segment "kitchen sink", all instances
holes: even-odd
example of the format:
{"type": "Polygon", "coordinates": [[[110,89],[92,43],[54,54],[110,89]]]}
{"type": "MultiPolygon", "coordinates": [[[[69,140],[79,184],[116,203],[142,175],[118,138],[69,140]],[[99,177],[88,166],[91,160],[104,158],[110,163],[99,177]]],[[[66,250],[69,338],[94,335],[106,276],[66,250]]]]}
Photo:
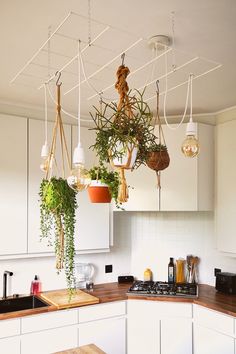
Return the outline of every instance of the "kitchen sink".
{"type": "Polygon", "coordinates": [[[30,309],[45,307],[49,306],[50,305],[37,297],[33,295],[29,295],[31,296],[26,296],[22,297],[0,300],[0,314],[10,312],[25,310],[30,309]]]}

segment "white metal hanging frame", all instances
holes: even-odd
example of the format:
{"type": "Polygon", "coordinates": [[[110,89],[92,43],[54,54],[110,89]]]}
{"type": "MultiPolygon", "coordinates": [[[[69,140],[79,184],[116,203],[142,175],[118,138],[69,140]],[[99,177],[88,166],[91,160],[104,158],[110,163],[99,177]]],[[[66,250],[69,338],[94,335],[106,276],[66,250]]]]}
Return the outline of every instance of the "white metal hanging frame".
{"type": "MultiPolygon", "coordinates": [[[[141,41],[146,41],[147,39],[140,37],[138,38],[133,34],[129,32],[93,19],[90,20],[105,27],[93,40],[92,40],[87,44],[85,46],[81,51],[81,55],[92,45],[110,29],[114,29],[121,32],[128,34],[129,36],[136,37],[134,42],[123,50],[102,66],[87,77],[86,77],[83,69],[85,79],[79,82],[64,93],[66,95],[74,90],[79,86],[86,82],[89,84],[89,80],[102,71],[120,57],[122,53],[127,52],[138,45],[141,41]]],[[[77,41],[80,39],[70,37],[58,32],[69,19],[73,16],[77,16],[89,21],[88,17],[71,11],[67,15],[60,23],[47,39],[26,63],[16,74],[10,82],[12,84],[16,82],[17,78],[21,75],[30,75],[23,72],[32,64],[42,66],[41,64],[33,63],[34,59],[43,51],[45,51],[45,47],[52,38],[56,35],[73,40],[77,41]]],[[[197,56],[176,67],[172,70],[149,82],[137,90],[139,90],[154,83],[158,80],[165,78],[175,72],[189,65],[195,61],[201,59],[215,66],[197,75],[193,75],[193,80],[204,76],[211,72],[220,68],[222,64],[205,58],[197,56]]],[[[160,59],[163,55],[173,51],[173,48],[164,45],[164,52],[148,61],[134,70],[130,72],[129,77],[137,73],[146,67],[160,59]]],[[[59,53],[56,54],[58,55],[70,58],[70,60],[60,68],[56,70],[60,72],[74,73],[64,70],[78,58],[78,54],[77,54],[71,58],[69,56],[59,53]]],[[[104,88],[97,89],[90,84],[90,86],[96,93],[87,99],[89,100],[107,91],[114,86],[114,82],[112,84],[104,88]]],[[[51,76],[37,88],[40,89],[46,86],[48,90],[50,97],[54,100],[49,88],[49,84],[56,76],[55,74],[51,76]]],[[[160,96],[172,91],[188,83],[188,79],[160,93],[160,96]]],[[[66,111],[62,110],[65,114],[77,120],[78,118],[66,111]]],[[[149,101],[157,97],[154,95],[144,100],[149,101]]],[[[86,118],[84,121],[88,121],[86,118]]]]}

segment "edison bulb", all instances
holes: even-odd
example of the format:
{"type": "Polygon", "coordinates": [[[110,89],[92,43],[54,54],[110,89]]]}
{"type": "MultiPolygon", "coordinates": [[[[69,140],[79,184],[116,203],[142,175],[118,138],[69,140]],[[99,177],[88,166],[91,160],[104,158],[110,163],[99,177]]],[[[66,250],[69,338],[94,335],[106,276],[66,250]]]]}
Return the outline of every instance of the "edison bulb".
{"type": "Polygon", "coordinates": [[[75,168],[71,171],[71,175],[67,178],[67,182],[70,188],[72,188],[74,191],[79,192],[84,190],[90,185],[91,179],[89,173],[84,167],[82,164],[79,164],[75,166],[75,168]]]}
{"type": "Polygon", "coordinates": [[[181,148],[182,151],[185,156],[188,157],[192,158],[198,155],[199,154],[200,148],[199,143],[195,135],[187,135],[185,140],[183,142],[181,148]]]}

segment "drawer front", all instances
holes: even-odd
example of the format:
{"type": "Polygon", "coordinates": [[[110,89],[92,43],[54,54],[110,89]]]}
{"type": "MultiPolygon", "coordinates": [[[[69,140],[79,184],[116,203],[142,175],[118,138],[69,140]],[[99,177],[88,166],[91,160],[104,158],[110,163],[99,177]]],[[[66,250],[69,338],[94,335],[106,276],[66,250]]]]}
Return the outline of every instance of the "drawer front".
{"type": "Polygon", "coordinates": [[[0,339],[0,353],[3,354],[20,354],[21,349],[20,344],[20,337],[10,337],[12,338],[8,338],[0,339]]]}
{"type": "Polygon", "coordinates": [[[127,302],[124,301],[120,302],[115,302],[109,303],[90,306],[79,308],[79,323],[81,323],[96,320],[118,316],[125,315],[126,313],[126,303],[127,302]]]}
{"type": "Polygon", "coordinates": [[[14,319],[12,320],[1,320],[0,323],[0,338],[14,336],[20,334],[20,319],[14,319]]]}
{"type": "Polygon", "coordinates": [[[23,317],[21,321],[22,321],[22,333],[28,333],[42,330],[60,327],[71,325],[78,323],[78,314],[77,310],[63,310],[61,311],[57,311],[50,313],[43,314],[31,316],[29,317],[23,317]]]}
{"type": "Polygon", "coordinates": [[[206,327],[223,333],[229,335],[233,336],[234,334],[234,318],[230,316],[222,314],[222,313],[199,306],[195,305],[194,306],[194,312],[193,310],[194,318],[194,322],[201,325],[206,327]]]}
{"type": "Polygon", "coordinates": [[[173,318],[177,317],[186,318],[192,318],[192,304],[190,303],[184,303],[164,302],[157,302],[156,306],[157,316],[161,318],[173,318]]]}
{"type": "Polygon", "coordinates": [[[43,331],[36,333],[27,334],[21,336],[21,354],[46,354],[53,353],[64,350],[77,347],[78,342],[78,338],[77,331],[78,331],[77,326],[67,326],[69,327],[58,328],[50,330],[43,331]]]}

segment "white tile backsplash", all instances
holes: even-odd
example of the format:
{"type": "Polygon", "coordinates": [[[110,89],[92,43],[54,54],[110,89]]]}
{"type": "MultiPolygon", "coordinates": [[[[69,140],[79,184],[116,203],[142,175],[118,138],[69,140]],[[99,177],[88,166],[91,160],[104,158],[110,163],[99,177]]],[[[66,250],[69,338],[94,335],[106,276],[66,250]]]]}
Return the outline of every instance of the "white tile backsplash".
{"type": "MultiPolygon", "coordinates": [[[[225,271],[229,271],[236,272],[236,258],[222,255],[217,251],[214,233],[214,212],[115,212],[114,221],[114,245],[109,253],[81,255],[77,256],[76,260],[80,262],[89,262],[95,264],[95,274],[94,279],[95,283],[117,281],[118,275],[125,274],[132,274],[142,280],[145,268],[150,267],[153,272],[155,280],[167,280],[167,265],[169,261],[169,257],[177,258],[181,257],[185,258],[187,254],[193,254],[200,257],[199,271],[200,275],[200,282],[214,285],[215,279],[213,273],[214,267],[221,268],[225,271]],[[105,264],[113,264],[113,272],[105,275],[105,264]]],[[[9,293],[29,293],[30,283],[35,274],[39,274],[43,284],[43,290],[48,290],[66,287],[64,274],[57,275],[54,257],[45,257],[45,258],[6,260],[0,260],[0,278],[4,270],[11,270],[15,274],[10,278],[9,285],[9,293]]],[[[0,281],[0,298],[2,293],[2,281],[0,281]]]]}

